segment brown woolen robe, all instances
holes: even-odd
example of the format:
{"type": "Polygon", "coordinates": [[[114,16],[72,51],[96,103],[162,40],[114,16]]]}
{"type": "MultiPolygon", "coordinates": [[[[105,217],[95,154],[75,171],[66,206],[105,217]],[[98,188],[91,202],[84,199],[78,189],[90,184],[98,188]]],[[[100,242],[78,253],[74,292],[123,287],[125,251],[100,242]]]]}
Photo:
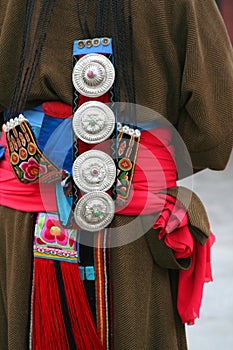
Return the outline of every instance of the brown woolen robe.
{"type": "MultiPolygon", "coordinates": [[[[229,39],[214,0],[205,1],[193,0],[159,0],[153,1],[132,0],[134,64],[136,87],[136,100],[138,104],[148,107],[160,113],[174,125],[183,139],[190,153],[194,169],[199,170],[207,167],[213,169],[224,169],[232,149],[233,91],[233,55],[229,39]]],[[[176,294],[177,270],[159,266],[158,258],[160,251],[157,247],[156,232],[149,232],[134,242],[112,250],[113,316],[113,336],[115,349],[120,350],[167,350],[186,350],[184,328],[181,324],[176,309],[176,294]]],[[[19,213],[1,207],[1,214],[6,224],[0,228],[3,239],[0,244],[1,262],[0,299],[0,330],[0,349],[27,349],[27,319],[18,315],[25,315],[25,307],[28,303],[30,290],[25,276],[25,290],[19,289],[17,270],[14,264],[7,264],[14,256],[26,276],[30,276],[31,252],[28,245],[13,246],[14,254],[11,243],[23,238],[23,242],[31,242],[30,228],[32,217],[20,212],[20,223],[27,219],[27,227],[12,224],[19,213]],[[18,331],[14,333],[14,321],[18,316],[17,327],[18,331]],[[16,303],[16,294],[21,296],[21,303],[16,303]],[[9,295],[9,290],[15,290],[14,298],[9,295]]],[[[28,98],[27,108],[44,102],[57,100],[70,104],[72,100],[71,61],[73,40],[82,38],[78,23],[76,1],[68,1],[58,0],[49,29],[33,85],[28,98]]],[[[0,8],[0,111],[8,108],[15,81],[17,75],[25,1],[9,0],[1,0],[0,8]]],[[[93,19],[94,8],[91,4],[89,11],[90,24],[93,19]]],[[[82,14],[84,1],[79,1],[82,14]]],[[[198,217],[196,225],[204,222],[198,217]]],[[[174,263],[173,268],[182,268],[174,263]]],[[[127,219],[117,217],[115,221],[127,219]]],[[[111,36],[111,32],[102,34],[111,36]]],[[[137,225],[138,230],[143,228],[137,225]]]]}

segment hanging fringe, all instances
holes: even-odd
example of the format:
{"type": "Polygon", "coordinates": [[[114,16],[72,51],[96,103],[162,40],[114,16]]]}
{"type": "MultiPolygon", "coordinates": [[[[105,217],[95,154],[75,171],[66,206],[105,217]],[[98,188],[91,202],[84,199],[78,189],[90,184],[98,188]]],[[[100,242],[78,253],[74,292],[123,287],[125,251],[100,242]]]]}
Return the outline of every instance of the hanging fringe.
{"type": "Polygon", "coordinates": [[[84,288],[84,286],[80,276],[79,264],[68,264],[64,262],[60,262],[65,289],[65,294],[68,306],[68,309],[72,326],[73,334],[75,334],[75,342],[77,349],[82,350],[103,350],[103,347],[97,334],[96,327],[90,309],[84,288]]]}
{"type": "Polygon", "coordinates": [[[66,330],[63,316],[55,269],[53,260],[38,259],[34,259],[34,275],[33,298],[33,306],[32,341],[32,350],[69,350],[69,344],[66,330]]]}
{"type": "Polygon", "coordinates": [[[97,334],[95,324],[88,303],[80,273],[79,265],[65,262],[55,262],[51,260],[41,259],[35,258],[34,263],[33,309],[32,336],[32,350],[72,350],[76,349],[81,350],[103,350],[103,347],[97,334]],[[61,272],[61,277],[62,281],[58,281],[58,275],[56,272],[58,265],[61,272]],[[67,308],[68,315],[64,315],[64,310],[67,308]]]}

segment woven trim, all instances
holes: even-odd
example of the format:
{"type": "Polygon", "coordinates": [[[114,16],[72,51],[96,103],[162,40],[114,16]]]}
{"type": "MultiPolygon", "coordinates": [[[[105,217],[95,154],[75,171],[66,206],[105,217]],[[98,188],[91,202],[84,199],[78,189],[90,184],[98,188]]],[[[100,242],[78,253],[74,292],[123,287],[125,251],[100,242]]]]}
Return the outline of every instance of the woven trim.
{"type": "Polygon", "coordinates": [[[96,273],[96,302],[97,324],[97,328],[100,339],[103,345],[105,350],[109,350],[112,349],[111,342],[111,331],[112,314],[110,290],[111,290],[109,275],[109,266],[108,245],[109,229],[106,229],[97,233],[96,238],[96,247],[94,252],[96,273]]]}

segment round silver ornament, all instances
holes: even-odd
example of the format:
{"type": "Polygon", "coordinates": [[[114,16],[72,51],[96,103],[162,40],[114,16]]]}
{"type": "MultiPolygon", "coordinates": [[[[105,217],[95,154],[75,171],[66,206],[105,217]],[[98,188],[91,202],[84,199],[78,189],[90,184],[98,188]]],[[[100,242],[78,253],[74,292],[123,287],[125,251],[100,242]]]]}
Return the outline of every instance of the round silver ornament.
{"type": "Polygon", "coordinates": [[[85,152],[78,156],[73,164],[72,172],[74,181],[81,191],[85,192],[98,191],[106,191],[111,188],[116,178],[116,167],[114,162],[112,158],[107,154],[101,151],[97,150],[91,150],[85,152]]]}
{"type": "Polygon", "coordinates": [[[84,195],[78,202],[74,211],[74,217],[76,222],[78,226],[84,230],[90,231],[92,232],[100,230],[106,228],[111,222],[114,216],[115,208],[114,202],[110,196],[106,192],[94,191],[96,192],[91,192],[84,195]]]}
{"type": "Polygon", "coordinates": [[[99,54],[87,54],[79,59],[75,65],[73,70],[72,79],[75,89],[81,94],[88,97],[97,97],[101,96],[109,90],[113,84],[115,77],[115,70],[113,65],[109,59],[103,55],[99,54]]]}
{"type": "Polygon", "coordinates": [[[75,113],[73,117],[73,129],[76,136],[84,142],[90,144],[99,143],[104,141],[111,136],[115,126],[115,117],[113,112],[106,104],[96,101],[90,101],[81,105],[75,113]]]}

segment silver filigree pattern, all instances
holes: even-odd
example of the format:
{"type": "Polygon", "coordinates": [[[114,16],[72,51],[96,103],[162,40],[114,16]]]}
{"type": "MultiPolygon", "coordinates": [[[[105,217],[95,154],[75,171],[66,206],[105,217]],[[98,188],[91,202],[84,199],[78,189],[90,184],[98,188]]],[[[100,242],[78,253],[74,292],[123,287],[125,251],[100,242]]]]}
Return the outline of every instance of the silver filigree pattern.
{"type": "Polygon", "coordinates": [[[106,228],[110,224],[113,219],[115,210],[115,206],[113,201],[111,197],[107,193],[98,191],[88,193],[81,197],[74,211],[74,217],[77,224],[81,229],[86,230],[93,232],[106,228]]]}
{"type": "Polygon", "coordinates": [[[115,117],[113,112],[106,104],[96,101],[90,101],[81,105],[76,112],[73,117],[73,129],[76,136],[84,142],[90,144],[99,143],[104,141],[111,136],[115,126],[115,117]]]}
{"type": "Polygon", "coordinates": [[[101,151],[97,150],[91,150],[86,152],[85,152],[78,156],[73,164],[72,172],[74,181],[81,191],[85,192],[96,191],[106,191],[111,188],[115,181],[116,175],[116,167],[114,162],[112,158],[107,154],[101,151]]]}
{"type": "Polygon", "coordinates": [[[113,84],[115,77],[115,70],[113,65],[109,59],[103,55],[99,54],[87,54],[79,59],[75,66],[73,70],[72,78],[75,89],[81,94],[88,97],[97,97],[101,96],[109,90],[113,84]]]}

